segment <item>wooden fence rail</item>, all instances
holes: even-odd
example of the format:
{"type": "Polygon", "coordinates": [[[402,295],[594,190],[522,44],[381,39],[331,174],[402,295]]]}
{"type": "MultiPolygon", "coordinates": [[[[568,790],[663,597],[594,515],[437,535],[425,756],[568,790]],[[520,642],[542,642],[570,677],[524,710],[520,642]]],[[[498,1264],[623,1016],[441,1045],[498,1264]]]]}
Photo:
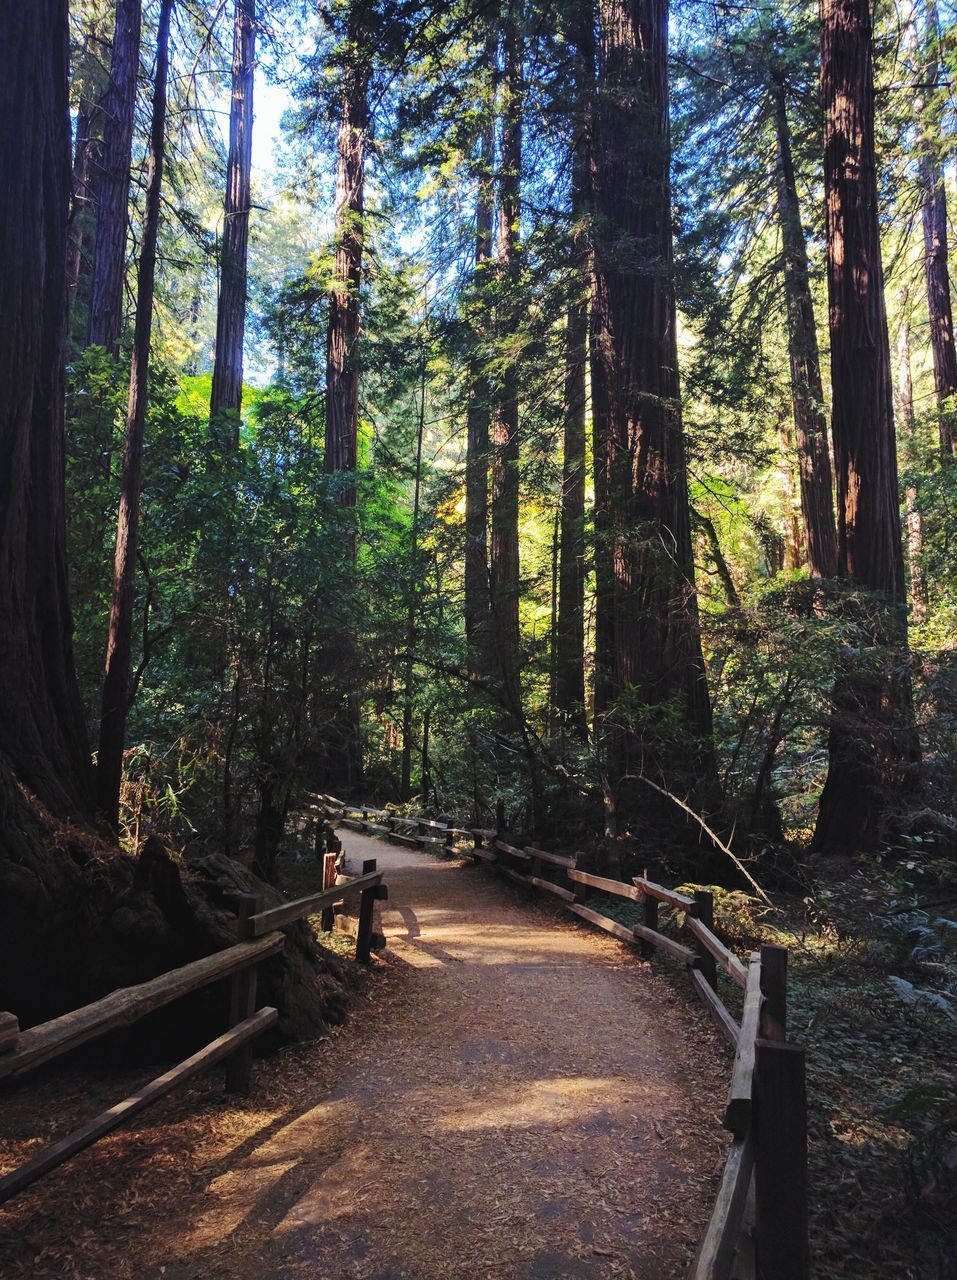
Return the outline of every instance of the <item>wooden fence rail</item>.
{"type": "Polygon", "coordinates": [[[276,1008],[257,1006],[258,965],[283,950],[285,939],[276,929],[319,911],[324,915],[335,905],[357,895],[361,898],[355,958],[367,963],[371,957],[374,901],[388,894],[373,860],[365,862],[361,877],[262,912],[259,895],[241,894],[237,906],[237,944],[139,984],[116,990],[98,1001],[22,1032],[15,1014],[0,1013],[0,1080],[14,1078],[89,1041],[128,1026],[185,995],[228,977],[231,981],[228,1030],[182,1062],[50,1146],[0,1180],[0,1205],[208,1067],[226,1061],[226,1092],[246,1093],[249,1089],[254,1041],[279,1020],[276,1008]]]}
{"type": "Polygon", "coordinates": [[[351,808],[325,796],[338,807],[346,826],[426,850],[440,844],[452,849],[456,840],[470,836],[474,845],[465,852],[524,888],[541,890],[559,898],[569,912],[650,955],[657,949],[684,963],[693,989],[735,1052],[724,1122],[733,1137],[716,1200],[688,1280],[808,1280],[807,1217],[806,1120],[803,1047],[786,1042],[786,949],[765,945],[745,963],[714,933],[712,894],[701,889],[692,897],[638,876],[630,884],[578,869],[577,858],[517,844],[491,829],[464,829],[415,817],[400,817],[368,807],[351,808]],[[612,895],[642,905],[643,922],[625,925],[583,901],[592,891],[612,895]],[[719,972],[744,993],[740,1024],[728,1009],[719,990],[719,972]],[[659,907],[671,908],[688,943],[663,933],[659,921],[659,907]]]}
{"type": "Polygon", "coordinates": [[[626,883],[578,869],[576,857],[515,844],[494,829],[463,829],[421,817],[403,817],[367,806],[349,807],[330,796],[316,797],[347,826],[421,849],[453,848],[456,840],[471,838],[474,845],[465,852],[524,888],[541,890],[559,898],[569,912],[650,955],[657,949],[684,963],[693,989],[735,1052],[724,1121],[732,1139],[716,1201],[688,1280],[808,1280],[806,1091],[803,1047],[786,1041],[786,948],[765,944],[744,963],[715,935],[713,894],[699,889],[692,897],[640,876],[626,883]],[[613,895],[642,905],[643,922],[625,925],[584,902],[591,891],[613,895]],[[719,990],[719,972],[744,993],[740,1024],[728,1009],[719,990]],[[690,945],[663,932],[658,919],[662,904],[672,910],[690,945]]]}
{"type": "Polygon", "coordinates": [[[639,876],[629,884],[577,869],[575,861],[476,832],[475,856],[526,887],[558,889],[569,911],[629,944],[639,945],[646,956],[658,949],[685,963],[693,988],[735,1051],[724,1121],[733,1138],[712,1214],[690,1273],[692,1280],[808,1280],[806,1113],[803,1047],[786,1042],[786,949],[768,944],[752,954],[747,965],[714,934],[712,894],[699,889],[692,898],[639,876]],[[626,925],[579,900],[591,890],[641,903],[644,923],[626,925]],[[741,1024],[736,1021],[719,993],[718,972],[744,991],[741,1024]],[[671,907],[691,947],[660,931],[659,905],[671,907]],[[542,861],[564,874],[568,888],[542,880],[542,861]],[[524,872],[532,862],[535,875],[524,872]]]}

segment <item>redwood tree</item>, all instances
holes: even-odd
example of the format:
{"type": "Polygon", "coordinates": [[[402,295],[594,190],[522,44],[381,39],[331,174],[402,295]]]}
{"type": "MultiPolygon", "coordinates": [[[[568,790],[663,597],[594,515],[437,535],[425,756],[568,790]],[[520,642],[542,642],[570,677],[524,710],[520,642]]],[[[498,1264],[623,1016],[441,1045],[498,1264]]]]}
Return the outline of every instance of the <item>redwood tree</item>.
{"type": "MultiPolygon", "coordinates": [[[[365,237],[364,184],[369,121],[368,90],[371,71],[371,17],[363,0],[352,0],[347,17],[345,55],[340,74],[333,273],[330,290],[326,350],[326,426],[324,467],[327,474],[339,477],[338,502],[347,512],[356,507],[354,476],[358,443],[360,298],[365,237]]],[[[346,625],[339,638],[335,659],[343,696],[330,724],[327,751],[331,771],[328,784],[349,789],[361,780],[360,706],[356,689],[356,639],[346,625]]],[[[345,556],[344,572],[353,576],[356,556],[356,534],[351,516],[345,515],[343,541],[345,556]]]]}
{"type": "Polygon", "coordinates": [[[588,211],[588,165],[594,80],[594,40],[590,4],[578,4],[574,77],[574,131],[572,141],[572,300],[567,313],[562,472],[559,539],[558,593],[556,625],[555,706],[563,730],[582,740],[588,735],[585,705],[585,502],[588,323],[587,278],[590,260],[584,226],[588,211]]]}
{"type": "Polygon", "coordinates": [[[99,810],[115,828],[118,824],[119,800],[130,685],[133,617],[141,483],[153,311],[153,303],[162,180],[164,163],[170,18],[174,0],[161,0],[158,30],[147,189],[138,278],[136,312],[115,553],[113,592],[106,654],[97,767],[97,793],[99,810]]]}
{"type": "Polygon", "coordinates": [[[256,26],[256,0],[235,0],[229,146],[223,228],[220,250],[220,272],[216,338],[210,412],[213,423],[224,411],[232,416],[232,453],[238,443],[238,426],[243,384],[243,352],[247,299],[247,266],[250,210],[256,26]]]}
{"type": "Polygon", "coordinates": [[[503,69],[501,99],[501,151],[498,178],[499,201],[497,247],[500,290],[497,302],[497,324],[501,350],[491,431],[492,458],[491,529],[489,567],[495,675],[500,681],[504,700],[516,718],[522,718],[519,673],[520,632],[519,627],[519,501],[520,461],[518,385],[520,372],[514,354],[514,335],[520,319],[518,312],[519,236],[522,148],[523,46],[521,0],[505,0],[502,19],[503,69]]]}
{"type": "Polygon", "coordinates": [[[89,330],[89,343],[106,347],[114,357],[118,356],[123,314],[133,127],[140,51],[142,0],[117,0],[109,83],[101,108],[103,123],[103,140],[96,182],[97,201],[95,245],[89,330]]]}
{"type": "Polygon", "coordinates": [[[67,296],[65,262],[71,171],[68,89],[67,0],[38,0],[30,5],[4,4],[0,12],[0,387],[0,668],[0,852],[21,858],[20,877],[30,875],[31,865],[22,855],[28,834],[18,815],[24,804],[21,786],[58,815],[77,815],[91,808],[92,776],[81,705],[74,671],[65,554],[64,485],[64,354],[67,296]]]}
{"type": "Polygon", "coordinates": [[[600,0],[599,81],[595,114],[593,167],[594,279],[592,311],[592,375],[596,486],[596,567],[597,573],[596,716],[605,751],[609,800],[629,810],[639,789],[626,781],[630,773],[646,772],[669,787],[693,788],[699,799],[712,798],[715,778],[711,740],[711,712],[701,650],[692,556],[685,450],[679,398],[669,172],[668,0],[600,0]]]}
{"type": "Polygon", "coordinates": [[[487,82],[491,89],[481,106],[484,116],[478,160],[478,188],[476,196],[474,278],[477,293],[473,304],[466,428],[464,593],[464,617],[470,669],[474,676],[488,675],[491,670],[488,535],[489,501],[490,385],[487,368],[488,309],[483,286],[487,284],[486,267],[491,258],[494,209],[494,186],[493,173],[495,146],[494,71],[498,31],[490,21],[486,40],[487,82]]]}
{"type": "Polygon", "coordinates": [[[816,328],[804,230],[802,224],[792,154],[784,79],[777,77],[772,91],[777,150],[777,208],[782,240],[792,398],[807,567],[813,577],[833,577],[837,566],[837,541],[834,512],[833,483],[816,328]]]}
{"type": "Polygon", "coordinates": [[[905,594],[891,372],[879,233],[875,150],[871,11],[867,0],[821,0],[821,88],[825,120],[824,149],[832,393],[832,421],[838,497],[838,574],[871,595],[858,620],[866,635],[867,659],[838,678],[829,744],[829,768],[814,839],[818,848],[854,850],[877,848],[893,829],[892,813],[918,786],[919,751],[906,666],[905,594]]]}
{"type": "Polygon", "coordinates": [[[924,37],[924,55],[919,75],[925,84],[917,96],[916,111],[918,130],[918,173],[921,190],[921,210],[924,245],[925,278],[938,415],[940,450],[945,461],[952,459],[957,449],[957,430],[952,419],[957,410],[953,398],[957,393],[957,357],[950,292],[947,211],[941,151],[944,87],[940,83],[939,24],[936,0],[927,0],[924,37]]]}

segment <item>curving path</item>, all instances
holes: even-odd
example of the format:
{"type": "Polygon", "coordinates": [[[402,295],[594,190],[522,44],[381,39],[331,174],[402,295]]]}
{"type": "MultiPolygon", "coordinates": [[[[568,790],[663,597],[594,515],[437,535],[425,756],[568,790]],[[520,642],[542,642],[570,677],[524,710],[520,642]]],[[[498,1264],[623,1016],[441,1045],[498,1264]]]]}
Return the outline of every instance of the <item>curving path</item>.
{"type": "Polygon", "coordinates": [[[216,1276],[324,1280],[547,1280],[623,1277],[657,1280],[683,1275],[713,1198],[723,1145],[716,1117],[722,1106],[728,1066],[703,1015],[622,945],[531,902],[482,871],[342,831],[349,856],[376,859],[387,872],[390,900],[381,905],[390,966],[403,972],[371,1035],[352,1025],[335,1040],[331,1076],[293,1117],[237,1152],[228,1169],[209,1184],[195,1217],[183,1224],[178,1244],[191,1262],[166,1266],[168,1280],[216,1276]]]}

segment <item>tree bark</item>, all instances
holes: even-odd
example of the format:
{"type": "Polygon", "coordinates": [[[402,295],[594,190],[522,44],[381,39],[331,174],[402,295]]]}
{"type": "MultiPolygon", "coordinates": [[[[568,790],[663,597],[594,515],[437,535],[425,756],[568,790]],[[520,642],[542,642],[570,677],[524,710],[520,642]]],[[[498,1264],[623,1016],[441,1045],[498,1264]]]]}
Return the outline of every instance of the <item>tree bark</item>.
{"type": "Polygon", "coordinates": [[[711,739],[711,712],[701,648],[691,542],[685,451],[679,399],[669,171],[668,0],[601,0],[600,77],[596,108],[593,176],[595,216],[592,379],[596,450],[596,552],[599,592],[596,692],[596,714],[606,753],[609,788],[618,808],[636,809],[643,788],[628,786],[627,774],[648,771],[671,788],[690,786],[699,801],[714,801],[717,781],[711,739]]]}
{"type": "Polygon", "coordinates": [[[115,553],[113,591],[106,655],[97,764],[97,795],[99,810],[114,828],[118,827],[120,789],[129,700],[135,582],[142,471],[158,233],[164,160],[170,21],[174,0],[162,0],[159,17],[145,214],[142,230],[134,336],[115,553]]]}
{"type": "Polygon", "coordinates": [[[418,602],[419,561],[418,543],[428,367],[427,348],[424,340],[417,435],[412,521],[410,535],[409,579],[407,584],[406,643],[403,698],[402,750],[401,765],[400,798],[407,802],[412,796],[412,773],[415,652],[417,634],[416,617],[418,602]]]}
{"type": "Polygon", "coordinates": [[[908,292],[906,287],[901,289],[899,297],[901,318],[897,339],[897,379],[896,383],[897,399],[897,421],[906,438],[910,437],[914,428],[914,406],[910,338],[910,325],[908,317],[908,292]]]}
{"type": "MultiPolygon", "coordinates": [[[[926,576],[923,565],[923,534],[922,513],[920,509],[918,483],[912,479],[905,486],[906,532],[907,559],[910,588],[911,615],[915,624],[922,625],[926,619],[929,600],[926,576]]],[[[900,298],[901,317],[897,341],[897,393],[898,421],[904,440],[905,460],[912,460],[914,451],[914,415],[907,289],[902,288],[900,298]]]]}
{"type": "Polygon", "coordinates": [[[555,704],[561,729],[584,741],[588,732],[584,662],[585,652],[585,497],[588,336],[589,330],[587,287],[589,260],[587,241],[582,225],[588,211],[588,162],[594,86],[594,51],[591,30],[591,5],[581,5],[576,39],[575,70],[575,135],[572,142],[573,289],[575,293],[567,314],[562,473],[559,542],[558,601],[556,625],[555,704]]]}
{"type": "Polygon", "coordinates": [[[497,49],[497,33],[494,23],[489,23],[485,49],[490,99],[482,104],[484,119],[478,162],[478,190],[476,198],[475,271],[476,296],[473,306],[466,433],[464,596],[465,627],[470,673],[477,678],[488,677],[493,667],[490,646],[490,603],[488,545],[490,412],[491,389],[486,369],[487,359],[488,315],[486,265],[491,260],[494,207],[495,115],[494,68],[497,49]]]}
{"type": "Polygon", "coordinates": [[[587,737],[587,720],[585,708],[584,640],[585,534],[585,432],[588,317],[586,302],[576,302],[569,310],[566,329],[566,373],[559,545],[558,600],[556,635],[556,708],[563,729],[582,741],[587,737]]]}
{"type": "Polygon", "coordinates": [[[858,0],[821,0],[821,89],[825,114],[824,155],[834,443],[838,499],[838,574],[873,594],[859,619],[881,657],[877,670],[874,661],[850,667],[837,681],[829,743],[829,767],[815,831],[815,844],[819,849],[857,851],[878,848],[894,829],[894,811],[916,792],[919,776],[919,750],[906,665],[905,593],[889,348],[879,234],[874,128],[872,30],[869,6],[858,0]]]}
{"type": "MultiPolygon", "coordinates": [[[[356,506],[356,491],[353,476],[357,466],[360,304],[364,242],[364,172],[368,123],[368,84],[371,66],[369,47],[371,39],[363,6],[353,0],[347,19],[347,39],[352,53],[341,82],[336,181],[333,279],[330,291],[326,351],[326,425],[324,471],[339,478],[338,503],[347,510],[356,506]]],[[[350,628],[344,628],[334,660],[342,675],[344,695],[330,725],[329,760],[338,761],[337,778],[329,780],[348,790],[360,784],[362,776],[359,693],[356,684],[356,640],[350,628]]],[[[356,534],[351,519],[343,534],[345,572],[353,579],[356,560],[356,534]]]]}
{"type": "Polygon", "coordinates": [[[220,274],[215,355],[211,395],[210,416],[215,429],[222,414],[229,417],[228,431],[223,431],[222,445],[234,457],[238,448],[243,382],[243,353],[247,300],[247,273],[251,188],[254,81],[255,76],[256,0],[235,0],[229,146],[223,228],[220,255],[220,274]]]}
{"type": "Polygon", "coordinates": [[[957,393],[957,345],[955,341],[949,278],[949,257],[946,196],[941,158],[943,87],[939,85],[941,70],[939,50],[940,33],[936,0],[927,0],[922,65],[917,74],[927,87],[917,95],[915,110],[918,132],[918,173],[920,182],[925,274],[938,419],[940,450],[944,461],[951,461],[957,449],[957,425],[954,421],[957,405],[952,399],[957,393]]]}
{"type": "Polygon", "coordinates": [[[804,231],[801,220],[783,81],[777,80],[773,92],[778,164],[777,206],[782,239],[792,397],[807,564],[811,577],[833,577],[837,566],[837,542],[834,513],[832,473],[817,336],[804,231]]]}
{"type": "Polygon", "coordinates": [[[909,571],[912,619],[917,626],[922,625],[926,620],[928,605],[928,591],[926,578],[923,567],[923,531],[922,514],[920,510],[918,484],[910,483],[905,486],[908,567],[909,571]]]}
{"type": "Polygon", "coordinates": [[[92,272],[94,234],[93,207],[96,202],[93,171],[92,104],[85,96],[77,105],[76,134],[73,166],[72,195],[67,253],[68,313],[73,316],[81,280],[92,272]]]}
{"type": "MultiPolygon", "coordinates": [[[[333,279],[328,302],[325,470],[327,474],[353,473],[357,464],[358,391],[358,339],[360,324],[360,296],[364,242],[364,169],[368,115],[367,97],[368,69],[366,58],[361,58],[347,71],[342,88],[334,214],[335,228],[333,279]]],[[[343,482],[340,499],[343,506],[355,505],[355,488],[351,482],[343,482]]],[[[355,5],[350,18],[350,44],[356,39],[355,5]]]]}
{"type": "MultiPolygon", "coordinates": [[[[519,520],[520,451],[519,435],[518,364],[511,356],[505,354],[491,424],[492,462],[490,569],[491,611],[496,671],[506,703],[516,719],[521,719],[519,599],[520,595],[519,520]]],[[[499,340],[507,348],[519,323],[519,231],[522,152],[523,60],[522,0],[505,0],[502,15],[503,67],[501,101],[501,154],[498,180],[499,210],[497,242],[499,289],[497,309],[499,340]]]]}
{"type": "Polygon", "coordinates": [[[142,0],[117,0],[109,85],[101,109],[104,122],[100,169],[97,180],[96,232],[89,331],[89,344],[105,347],[114,357],[118,356],[122,325],[130,188],[132,141],[141,38],[142,0]]]}
{"type": "MultiPolygon", "coordinates": [[[[0,264],[0,495],[0,853],[11,857],[26,833],[18,814],[25,801],[22,786],[55,814],[76,817],[92,810],[92,776],[83,713],[74,669],[65,548],[64,443],[64,368],[67,306],[66,249],[71,178],[66,0],[38,0],[30,5],[6,4],[0,7],[0,264]]],[[[26,860],[17,857],[21,876],[29,876],[26,860]]]]}

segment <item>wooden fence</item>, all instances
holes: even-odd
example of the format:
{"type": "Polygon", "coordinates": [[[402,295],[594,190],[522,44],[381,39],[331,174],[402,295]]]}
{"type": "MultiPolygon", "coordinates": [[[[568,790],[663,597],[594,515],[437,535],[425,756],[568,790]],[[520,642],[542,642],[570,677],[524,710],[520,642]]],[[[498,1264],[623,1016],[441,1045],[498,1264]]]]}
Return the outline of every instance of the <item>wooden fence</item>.
{"type": "Polygon", "coordinates": [[[735,1053],[723,1123],[732,1138],[714,1208],[688,1277],[693,1280],[807,1280],[809,1272],[807,1192],[807,1132],[804,1046],[787,1040],[787,949],[765,944],[744,962],[715,935],[713,894],[702,889],[690,897],[638,876],[630,884],[577,869],[577,858],[510,844],[492,829],[465,829],[421,818],[399,818],[382,809],[347,806],[329,796],[316,797],[326,813],[349,827],[419,848],[452,847],[465,836],[472,846],[465,852],[519,886],[556,896],[568,911],[638,949],[648,959],[657,949],[684,964],[692,988],[735,1053]],[[642,921],[627,926],[585,903],[595,891],[627,899],[641,905],[642,921]],[[742,991],[742,1018],[738,1023],[720,995],[718,974],[742,991]],[[661,931],[660,908],[671,909],[670,923],[678,937],[661,931]]]}
{"type": "Polygon", "coordinates": [[[265,911],[259,894],[239,895],[236,944],[140,984],[115,991],[97,1001],[48,1022],[21,1031],[15,1014],[0,1013],[0,1081],[17,1077],[92,1040],[125,1027],[184,996],[226,978],[231,978],[228,1030],[195,1053],[0,1179],[0,1205],[8,1200],[206,1068],[225,1061],[227,1092],[246,1093],[250,1083],[253,1041],[278,1022],[278,1011],[271,1007],[257,1008],[258,965],[282,951],[286,941],[279,928],[314,913],[331,913],[334,905],[359,895],[360,903],[355,957],[361,962],[369,962],[375,898],[387,898],[387,890],[373,860],[364,864],[363,876],[265,911]]]}

